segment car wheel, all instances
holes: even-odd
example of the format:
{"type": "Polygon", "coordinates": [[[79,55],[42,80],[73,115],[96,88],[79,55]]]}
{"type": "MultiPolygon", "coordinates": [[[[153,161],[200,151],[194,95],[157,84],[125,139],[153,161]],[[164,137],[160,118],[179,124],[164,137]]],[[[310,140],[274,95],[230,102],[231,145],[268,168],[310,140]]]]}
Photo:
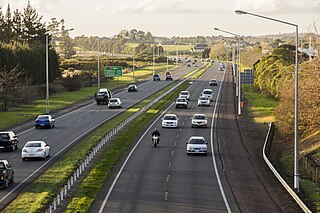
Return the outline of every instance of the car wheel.
{"type": "Polygon", "coordinates": [[[14,183],[14,179],[13,174],[10,180],[10,183],[14,183]]]}
{"type": "Polygon", "coordinates": [[[22,157],[22,161],[25,161],[27,159],[23,158],[22,157]]]}
{"type": "Polygon", "coordinates": [[[35,129],[38,129],[38,126],[35,126],[35,129]]]}
{"type": "Polygon", "coordinates": [[[15,145],[11,145],[10,150],[12,153],[15,149],[15,145]]]}
{"type": "Polygon", "coordinates": [[[16,149],[18,149],[18,145],[16,143],[15,148],[16,149]]]}
{"type": "Polygon", "coordinates": [[[9,184],[9,180],[6,179],[5,182],[5,188],[8,188],[9,184]]]}
{"type": "Polygon", "coordinates": [[[42,158],[44,159],[42,160],[45,160],[47,155],[46,156],[46,152],[44,152],[44,154],[42,158]]]}

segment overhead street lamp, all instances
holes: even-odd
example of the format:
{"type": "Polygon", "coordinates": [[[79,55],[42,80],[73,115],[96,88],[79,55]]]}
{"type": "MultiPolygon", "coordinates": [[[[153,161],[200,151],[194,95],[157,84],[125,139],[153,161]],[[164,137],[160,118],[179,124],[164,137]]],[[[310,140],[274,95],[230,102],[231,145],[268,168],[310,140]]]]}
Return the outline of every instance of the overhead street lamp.
{"type": "MultiPolygon", "coordinates": [[[[46,114],[50,113],[49,112],[49,36],[51,35],[47,34],[46,37],[45,44],[46,48],[45,52],[46,64],[46,114]]],[[[73,28],[65,30],[62,32],[57,33],[60,34],[64,32],[67,33],[69,31],[71,31],[75,29],[73,28]]]]}
{"type": "Polygon", "coordinates": [[[248,12],[240,10],[236,10],[235,13],[239,15],[250,15],[258,17],[285,24],[295,27],[296,31],[296,42],[295,47],[296,45],[295,60],[295,129],[294,127],[295,135],[294,140],[295,145],[294,152],[294,189],[296,189],[299,193],[299,151],[298,130],[298,26],[299,25],[288,22],[268,17],[248,12]]]}
{"type": "Polygon", "coordinates": [[[238,81],[238,86],[235,87],[238,88],[238,92],[236,92],[236,94],[238,97],[238,115],[241,115],[241,77],[240,73],[241,69],[240,48],[240,38],[241,36],[239,35],[228,31],[222,30],[218,28],[214,28],[214,30],[220,31],[234,36],[238,38],[238,73],[238,77],[236,81],[237,83],[238,81]]]}

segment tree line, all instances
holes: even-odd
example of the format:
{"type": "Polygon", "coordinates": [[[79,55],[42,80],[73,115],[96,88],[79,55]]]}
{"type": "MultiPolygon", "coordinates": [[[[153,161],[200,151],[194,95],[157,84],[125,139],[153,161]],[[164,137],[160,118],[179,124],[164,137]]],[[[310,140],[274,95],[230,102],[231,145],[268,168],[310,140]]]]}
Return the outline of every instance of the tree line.
{"type": "Polygon", "coordinates": [[[35,9],[31,5],[29,1],[25,9],[21,12],[18,10],[11,11],[10,5],[9,3],[5,12],[0,6],[0,72],[3,79],[7,79],[7,81],[0,81],[0,96],[3,107],[6,110],[9,104],[16,105],[15,100],[18,99],[23,99],[24,93],[18,90],[28,85],[39,85],[45,83],[46,75],[46,36],[49,41],[49,80],[52,81],[61,75],[59,68],[59,58],[57,53],[50,44],[51,36],[48,32],[46,25],[42,20],[42,16],[38,15],[35,9]],[[19,76],[19,78],[13,78],[13,76],[19,76]],[[18,94],[20,94],[21,98],[18,98],[18,94]]]}

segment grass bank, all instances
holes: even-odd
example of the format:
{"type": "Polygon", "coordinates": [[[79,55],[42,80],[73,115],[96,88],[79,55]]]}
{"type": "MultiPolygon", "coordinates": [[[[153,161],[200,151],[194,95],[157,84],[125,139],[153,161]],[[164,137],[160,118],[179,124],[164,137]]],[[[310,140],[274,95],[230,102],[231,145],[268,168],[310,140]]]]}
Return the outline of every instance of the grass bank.
{"type": "Polygon", "coordinates": [[[261,93],[256,89],[254,85],[243,85],[243,92],[244,90],[245,98],[249,101],[247,101],[249,112],[254,119],[255,122],[260,123],[274,122],[275,118],[273,114],[274,109],[276,105],[276,100],[273,98],[261,93]]]}
{"type": "Polygon", "coordinates": [[[106,179],[110,173],[112,169],[134,141],[132,140],[136,138],[138,132],[145,128],[145,125],[149,123],[160,113],[162,109],[170,103],[175,100],[181,90],[184,90],[190,84],[184,83],[157,103],[150,109],[145,113],[140,116],[132,123],[122,132],[113,139],[112,144],[103,152],[98,161],[98,162],[90,172],[88,176],[84,179],[79,188],[76,192],[74,197],[69,204],[65,212],[69,213],[76,212],[88,212],[88,211],[97,195],[101,190],[103,186],[106,179]]]}

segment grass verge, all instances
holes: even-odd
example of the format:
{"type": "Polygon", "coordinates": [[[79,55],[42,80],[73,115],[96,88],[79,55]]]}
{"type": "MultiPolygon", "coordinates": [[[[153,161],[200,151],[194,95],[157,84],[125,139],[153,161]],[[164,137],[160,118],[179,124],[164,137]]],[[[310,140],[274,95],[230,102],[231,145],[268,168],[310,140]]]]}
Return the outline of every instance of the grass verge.
{"type": "Polygon", "coordinates": [[[254,121],[258,123],[262,123],[273,122],[275,121],[275,117],[273,115],[273,111],[276,105],[276,100],[272,98],[258,92],[254,85],[243,85],[243,89],[245,96],[248,101],[248,107],[250,114],[254,117],[254,121]]]}
{"type": "Polygon", "coordinates": [[[98,161],[98,162],[90,172],[88,176],[84,179],[79,188],[76,192],[75,195],[67,207],[65,212],[69,213],[76,212],[88,212],[89,209],[94,201],[95,198],[100,191],[103,186],[105,181],[112,169],[121,158],[133,142],[133,138],[135,138],[138,132],[145,127],[145,125],[155,118],[159,114],[162,109],[174,100],[181,90],[183,90],[188,87],[188,82],[181,85],[171,93],[166,96],[154,105],[152,107],[148,112],[142,115],[133,122],[122,132],[115,138],[110,146],[103,152],[98,161]]]}

